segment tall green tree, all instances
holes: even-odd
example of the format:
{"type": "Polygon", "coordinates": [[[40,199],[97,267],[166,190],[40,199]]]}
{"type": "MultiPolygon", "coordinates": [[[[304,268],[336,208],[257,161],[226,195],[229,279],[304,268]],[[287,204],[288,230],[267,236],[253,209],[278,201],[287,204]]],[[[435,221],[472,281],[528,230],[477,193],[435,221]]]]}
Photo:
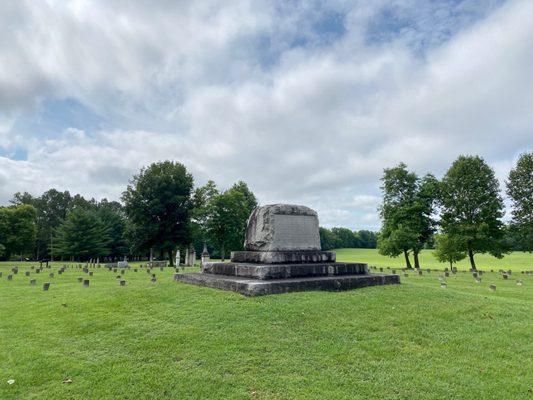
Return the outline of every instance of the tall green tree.
{"type": "Polygon", "coordinates": [[[433,253],[437,259],[441,262],[448,262],[450,265],[450,269],[452,268],[454,263],[458,262],[466,258],[466,248],[465,244],[462,240],[462,236],[452,236],[444,234],[439,234],[435,236],[435,249],[433,253]]]}
{"type": "Polygon", "coordinates": [[[251,211],[250,209],[252,205],[242,191],[236,188],[232,188],[214,197],[208,204],[206,222],[207,234],[210,240],[220,251],[221,260],[225,260],[226,251],[239,250],[243,248],[244,237],[247,221],[251,211]]]}
{"type": "Polygon", "coordinates": [[[420,251],[424,248],[436,230],[437,223],[434,218],[434,214],[439,191],[439,183],[433,175],[427,174],[421,179],[417,181],[415,197],[413,203],[407,205],[409,210],[409,223],[417,234],[416,242],[413,246],[413,255],[415,268],[420,268],[419,255],[420,251]]]}
{"type": "Polygon", "coordinates": [[[129,247],[126,238],[126,221],[122,205],[115,201],[108,202],[105,198],[97,204],[95,212],[101,223],[104,227],[107,233],[108,241],[106,244],[108,251],[105,255],[110,257],[114,260],[120,258],[129,253],[129,247]]]}
{"type": "Polygon", "coordinates": [[[325,251],[337,248],[336,247],[336,238],[332,231],[329,229],[320,226],[319,231],[321,248],[324,252],[325,251]]]}
{"type": "Polygon", "coordinates": [[[243,194],[244,198],[244,202],[245,208],[248,212],[249,216],[253,210],[258,204],[257,199],[253,192],[249,188],[245,182],[241,180],[234,184],[231,189],[239,192],[243,194]]]}
{"type": "Polygon", "coordinates": [[[109,252],[107,245],[110,241],[107,230],[94,211],[87,211],[82,208],[77,208],[69,213],[67,217],[56,230],[53,242],[53,249],[54,253],[69,258],[82,261],[107,255],[109,252]]]}
{"type": "Polygon", "coordinates": [[[191,212],[191,235],[192,241],[199,249],[203,247],[203,243],[207,243],[209,247],[209,239],[207,231],[207,220],[209,212],[209,205],[213,199],[217,197],[220,193],[214,181],[209,180],[206,184],[195,189],[192,199],[193,206],[191,212]]]}
{"type": "Polygon", "coordinates": [[[9,213],[6,207],[0,207],[0,259],[7,255],[7,249],[10,231],[9,220],[9,213]]]}
{"type": "Polygon", "coordinates": [[[406,263],[406,268],[412,268],[409,257],[411,250],[417,246],[418,233],[411,222],[411,208],[416,199],[418,178],[416,174],[408,171],[407,167],[404,163],[400,163],[397,167],[385,169],[384,174],[381,180],[382,184],[381,188],[383,195],[383,202],[379,209],[382,225],[378,240],[378,246],[380,254],[386,255],[392,257],[396,257],[403,253],[406,263]]]}
{"type": "Polygon", "coordinates": [[[515,167],[510,171],[508,179],[506,183],[507,189],[507,193],[512,202],[512,213],[513,219],[511,225],[512,236],[516,239],[516,247],[526,251],[533,252],[533,152],[522,154],[519,158],[515,167]]]}
{"type": "Polygon", "coordinates": [[[190,231],[190,213],[192,206],[191,195],[193,187],[193,176],[187,172],[185,166],[178,162],[165,161],[152,164],[148,167],[141,170],[139,174],[134,176],[133,180],[122,195],[122,199],[125,205],[125,212],[130,223],[129,227],[130,235],[135,241],[135,247],[144,250],[155,248],[168,255],[171,266],[173,265],[173,253],[178,245],[187,245],[191,242],[190,231]]]}
{"type": "Polygon", "coordinates": [[[26,192],[22,193],[16,193],[11,201],[14,205],[21,204],[33,205],[37,211],[37,228],[36,241],[34,250],[35,258],[39,259],[52,256],[53,258],[53,252],[51,252],[51,240],[55,230],[65,219],[68,213],[72,208],[72,197],[68,191],[61,192],[55,189],[50,189],[42,194],[40,197],[34,197],[30,194],[26,192]]]}
{"type": "Polygon", "coordinates": [[[378,241],[378,246],[381,254],[395,257],[403,253],[405,258],[407,268],[411,268],[409,254],[412,250],[415,268],[420,268],[419,254],[435,231],[436,223],[434,219],[434,214],[438,191],[438,181],[429,173],[421,179],[414,173],[407,170],[407,166],[401,162],[396,168],[385,169],[382,181],[383,203],[380,209],[380,214],[382,221],[382,228],[378,241]]]}
{"type": "Polygon", "coordinates": [[[22,256],[26,253],[32,251],[35,240],[36,232],[36,211],[33,206],[24,204],[0,208],[0,243],[3,249],[3,255],[7,258],[15,254],[22,256]]]}
{"type": "Polygon", "coordinates": [[[502,219],[503,213],[503,203],[498,182],[493,171],[480,156],[460,156],[452,165],[446,173],[441,184],[440,202],[442,207],[441,220],[442,231],[455,240],[464,243],[472,269],[476,269],[474,256],[478,253],[489,253],[498,258],[502,258],[506,250],[503,240],[504,233],[502,219]]]}

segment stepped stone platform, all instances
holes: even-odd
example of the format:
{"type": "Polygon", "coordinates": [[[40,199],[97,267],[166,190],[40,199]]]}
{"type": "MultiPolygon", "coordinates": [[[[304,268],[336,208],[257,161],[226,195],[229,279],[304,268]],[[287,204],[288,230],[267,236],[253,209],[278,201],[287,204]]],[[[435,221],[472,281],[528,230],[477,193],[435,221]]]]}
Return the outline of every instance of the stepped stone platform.
{"type": "Polygon", "coordinates": [[[242,294],[246,296],[254,296],[285,293],[297,291],[319,290],[338,291],[379,285],[396,284],[400,283],[398,275],[375,274],[343,275],[339,276],[306,277],[285,279],[263,280],[237,276],[220,275],[201,273],[186,273],[182,274],[177,274],[175,279],[183,282],[220,289],[234,291],[242,294]]]}
{"type": "Polygon", "coordinates": [[[378,274],[369,274],[367,264],[360,263],[337,263],[334,252],[321,251],[320,244],[318,217],[316,212],[304,206],[277,204],[255,208],[248,221],[245,242],[245,251],[233,252],[231,262],[226,263],[216,262],[204,263],[200,273],[186,273],[173,275],[175,280],[198,285],[233,291],[249,296],[266,295],[308,290],[347,290],[361,287],[401,283],[398,275],[378,274]]]}

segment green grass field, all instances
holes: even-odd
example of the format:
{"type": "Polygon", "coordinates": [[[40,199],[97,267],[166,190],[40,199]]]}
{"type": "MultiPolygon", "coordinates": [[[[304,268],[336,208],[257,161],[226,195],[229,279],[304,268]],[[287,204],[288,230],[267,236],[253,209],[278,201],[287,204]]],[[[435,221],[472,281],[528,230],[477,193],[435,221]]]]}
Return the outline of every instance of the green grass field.
{"type": "MultiPolygon", "coordinates": [[[[469,273],[461,272],[446,279],[448,288],[440,288],[439,272],[401,277],[402,285],[359,289],[345,292],[310,292],[249,298],[233,293],[172,282],[173,269],[154,270],[159,282],[152,284],[145,270],[125,272],[127,286],[119,287],[115,273],[97,267],[87,289],[76,278],[86,275],[78,269],[68,269],[65,273],[48,278],[49,270],[26,277],[29,264],[23,264],[11,282],[6,279],[11,264],[2,263],[0,270],[3,274],[0,281],[0,399],[416,399],[531,399],[533,394],[533,277],[514,272],[507,281],[497,273],[485,273],[478,284],[469,273]],[[41,290],[44,280],[52,283],[48,293],[41,290]],[[29,286],[29,279],[37,279],[37,286],[29,286]],[[489,284],[496,284],[496,291],[489,290],[489,284]]],[[[348,253],[341,249],[339,260],[348,253]]]]}
{"type": "MultiPolygon", "coordinates": [[[[493,269],[497,271],[500,269],[518,271],[533,271],[533,253],[521,252],[512,252],[500,260],[487,254],[476,254],[475,258],[477,269],[488,270],[493,269]]],[[[362,262],[381,267],[405,267],[405,262],[403,255],[396,258],[392,258],[380,255],[376,249],[336,249],[337,257],[337,261],[350,262],[362,262]]],[[[443,270],[450,265],[445,263],[440,263],[433,255],[433,250],[423,250],[419,257],[422,268],[440,269],[443,270]]],[[[454,265],[461,270],[470,270],[470,265],[468,259],[465,259],[454,265]]],[[[412,256],[411,257],[411,263],[413,263],[412,256]]]]}

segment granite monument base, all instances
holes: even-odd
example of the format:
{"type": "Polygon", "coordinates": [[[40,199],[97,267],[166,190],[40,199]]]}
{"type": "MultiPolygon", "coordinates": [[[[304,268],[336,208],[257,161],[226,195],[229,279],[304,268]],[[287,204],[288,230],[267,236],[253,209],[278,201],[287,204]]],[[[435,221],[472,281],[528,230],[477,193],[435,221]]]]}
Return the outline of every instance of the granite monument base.
{"type": "Polygon", "coordinates": [[[274,264],[287,263],[310,263],[331,262],[335,262],[336,258],[336,254],[334,252],[314,250],[304,250],[300,251],[236,251],[231,253],[231,262],[246,263],[274,264]]]}
{"type": "Polygon", "coordinates": [[[174,279],[182,282],[237,292],[247,296],[254,296],[285,293],[297,291],[320,290],[336,291],[353,289],[362,287],[400,283],[398,275],[380,274],[368,274],[366,264],[350,263],[324,263],[302,264],[279,264],[223,263],[206,263],[201,273],[191,273],[175,274],[174,279]]]}

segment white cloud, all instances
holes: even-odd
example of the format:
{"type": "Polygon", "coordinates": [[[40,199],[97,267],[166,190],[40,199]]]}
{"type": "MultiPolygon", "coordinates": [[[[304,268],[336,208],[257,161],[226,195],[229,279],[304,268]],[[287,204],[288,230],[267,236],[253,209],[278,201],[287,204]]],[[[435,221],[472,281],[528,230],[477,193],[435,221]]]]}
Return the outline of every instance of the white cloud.
{"type": "MultiPolygon", "coordinates": [[[[225,187],[239,179],[247,181],[263,203],[287,201],[316,207],[325,226],[343,225],[358,229],[378,227],[379,179],[383,168],[403,161],[418,172],[441,174],[459,154],[481,154],[496,168],[499,178],[504,177],[518,153],[531,147],[533,119],[533,84],[529,72],[533,59],[533,4],[526,1],[510,1],[475,23],[453,22],[448,8],[422,10],[416,26],[401,29],[391,41],[367,42],[364,33],[381,8],[390,4],[402,19],[406,13],[403,2],[355,2],[352,9],[334,2],[296,6],[257,1],[170,3],[90,2],[80,1],[62,2],[1,4],[0,35],[0,68],[0,148],[25,147],[28,160],[19,161],[0,156],[0,202],[6,202],[16,190],[27,190],[36,193],[55,187],[90,196],[118,198],[129,178],[143,166],[159,159],[181,160],[201,183],[210,178],[225,187]],[[102,118],[108,126],[90,129],[83,126],[67,126],[54,137],[41,137],[35,132],[17,132],[17,123],[37,113],[42,100],[72,98],[102,118]],[[327,41],[311,25],[320,16],[319,7],[346,13],[343,33],[327,41]],[[431,46],[421,56],[419,38],[430,38],[431,46]],[[453,29],[453,37],[446,39],[445,30],[453,29]]],[[[462,7],[477,10],[471,0],[462,7]]]]}

